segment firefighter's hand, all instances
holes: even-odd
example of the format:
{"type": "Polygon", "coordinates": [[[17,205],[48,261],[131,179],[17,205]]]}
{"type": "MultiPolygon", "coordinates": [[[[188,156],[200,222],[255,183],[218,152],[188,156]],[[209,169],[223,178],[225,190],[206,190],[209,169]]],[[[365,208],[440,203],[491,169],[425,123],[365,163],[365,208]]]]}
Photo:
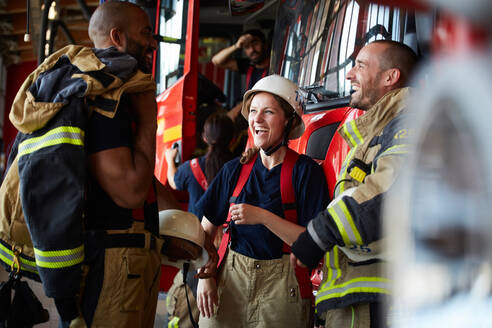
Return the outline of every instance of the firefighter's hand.
{"type": "Polygon", "coordinates": [[[169,166],[171,164],[175,166],[174,161],[176,157],[178,152],[178,148],[168,148],[170,149],[166,149],[165,154],[165,159],[169,166]]]}
{"type": "Polygon", "coordinates": [[[217,273],[217,266],[219,258],[217,251],[215,247],[208,234],[205,234],[205,239],[204,246],[208,254],[209,258],[208,262],[204,267],[200,268],[195,278],[203,279],[210,278],[215,278],[217,273]]]}
{"type": "Polygon", "coordinates": [[[214,315],[215,311],[215,307],[218,306],[218,299],[216,281],[213,277],[208,279],[201,279],[198,281],[197,292],[197,302],[198,308],[202,316],[209,318],[214,315]]]}
{"type": "Polygon", "coordinates": [[[235,204],[230,207],[231,216],[231,220],[233,220],[235,224],[246,224],[250,225],[259,224],[264,224],[264,223],[272,213],[267,210],[263,209],[259,207],[247,204],[235,204]]]}
{"type": "Polygon", "coordinates": [[[238,49],[242,48],[250,42],[252,41],[253,37],[251,34],[245,34],[241,36],[240,37],[235,44],[235,48],[238,49]]]}
{"type": "Polygon", "coordinates": [[[290,261],[291,267],[295,268],[297,266],[302,267],[306,267],[306,265],[305,265],[298,259],[297,258],[294,253],[290,253],[290,261]]]}

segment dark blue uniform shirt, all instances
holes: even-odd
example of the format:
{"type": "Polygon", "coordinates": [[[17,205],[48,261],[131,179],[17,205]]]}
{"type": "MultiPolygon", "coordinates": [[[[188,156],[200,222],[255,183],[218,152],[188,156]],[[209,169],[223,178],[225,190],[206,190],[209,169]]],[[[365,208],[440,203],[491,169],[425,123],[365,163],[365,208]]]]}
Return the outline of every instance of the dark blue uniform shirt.
{"type": "MultiPolygon", "coordinates": [[[[328,189],[324,174],[320,166],[307,156],[301,154],[293,169],[293,184],[296,200],[298,219],[298,224],[304,226],[322,210],[326,208],[329,201],[328,189]]],[[[266,209],[279,216],[283,217],[283,212],[280,188],[280,179],[281,165],[276,166],[269,171],[262,163],[260,156],[258,156],[247,182],[239,195],[236,203],[245,203],[266,209]]],[[[215,225],[219,226],[225,222],[230,205],[229,200],[237,183],[241,167],[239,159],[237,158],[224,165],[196,206],[201,210],[205,217],[215,225]]],[[[238,225],[232,224],[232,241],[231,248],[235,251],[252,258],[264,260],[280,258],[282,254],[283,241],[263,225],[238,225]]]]}
{"type": "MultiPolygon", "coordinates": [[[[198,182],[192,172],[189,161],[187,161],[179,166],[176,173],[174,177],[175,184],[177,189],[180,190],[187,191],[189,195],[188,211],[194,214],[201,220],[203,215],[198,209],[196,205],[198,201],[204,193],[204,190],[198,182]]],[[[198,163],[205,176],[205,166],[206,156],[198,157],[198,163]]]]}

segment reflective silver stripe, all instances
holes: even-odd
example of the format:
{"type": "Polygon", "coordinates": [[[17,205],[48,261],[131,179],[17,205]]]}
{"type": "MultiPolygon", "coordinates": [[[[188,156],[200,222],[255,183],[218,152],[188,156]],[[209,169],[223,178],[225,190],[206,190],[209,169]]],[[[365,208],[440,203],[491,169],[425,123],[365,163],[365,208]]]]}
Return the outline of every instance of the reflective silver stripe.
{"type": "Polygon", "coordinates": [[[39,261],[55,263],[56,262],[64,262],[71,261],[75,260],[81,256],[83,256],[84,251],[80,251],[80,252],[73,254],[69,255],[55,256],[43,256],[36,253],[36,260],[39,261]]]}
{"type": "Polygon", "coordinates": [[[382,278],[361,277],[353,280],[347,283],[331,286],[324,288],[318,291],[316,299],[316,304],[324,300],[337,297],[342,297],[354,293],[377,293],[390,294],[390,285],[389,280],[382,278]]]}
{"type": "Polygon", "coordinates": [[[340,205],[341,204],[339,203],[343,201],[342,200],[338,202],[332,207],[336,213],[341,222],[346,233],[349,238],[350,242],[354,244],[358,244],[357,237],[356,239],[355,234],[347,218],[340,205]]]}
{"type": "Polygon", "coordinates": [[[316,244],[323,250],[327,250],[329,246],[322,241],[314,228],[312,219],[308,224],[307,229],[308,232],[316,244]]]}
{"type": "Polygon", "coordinates": [[[19,148],[19,157],[33,152],[43,148],[59,144],[71,144],[76,145],[83,146],[84,142],[84,134],[83,130],[77,127],[67,126],[63,126],[52,129],[41,136],[28,139],[20,143],[19,148]]]}
{"type": "Polygon", "coordinates": [[[84,260],[84,249],[83,245],[79,246],[79,247],[72,249],[52,251],[42,251],[38,249],[34,248],[35,255],[36,259],[36,263],[38,267],[53,269],[56,269],[68,267],[76,265],[80,263],[84,260]]]}
{"type": "MultiPolygon", "coordinates": [[[[338,247],[334,247],[333,250],[328,253],[327,256],[329,259],[329,263],[327,263],[329,275],[327,279],[327,285],[329,282],[329,286],[333,286],[335,282],[338,277],[341,273],[337,265],[337,263],[336,259],[338,256],[338,247]]],[[[323,289],[325,288],[320,288],[323,289]]]]}
{"type": "Polygon", "coordinates": [[[355,121],[350,121],[345,124],[346,133],[350,140],[353,146],[359,145],[363,143],[363,139],[356,127],[355,121]]]}
{"type": "MultiPolygon", "coordinates": [[[[0,250],[0,259],[2,260],[9,265],[10,265],[14,262],[13,258],[14,260],[13,254],[1,245],[0,250]]],[[[37,268],[35,265],[31,265],[29,262],[33,262],[26,259],[21,256],[19,256],[20,263],[21,267],[21,270],[29,271],[32,272],[37,273],[37,268]]]]}

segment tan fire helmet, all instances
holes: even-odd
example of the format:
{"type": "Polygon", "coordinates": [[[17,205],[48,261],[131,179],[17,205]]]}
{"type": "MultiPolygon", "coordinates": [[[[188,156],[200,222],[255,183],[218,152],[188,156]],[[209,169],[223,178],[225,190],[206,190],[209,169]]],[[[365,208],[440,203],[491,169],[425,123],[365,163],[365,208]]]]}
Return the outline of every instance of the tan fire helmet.
{"type": "Polygon", "coordinates": [[[159,235],[162,237],[171,237],[172,241],[172,249],[168,249],[162,256],[162,263],[180,268],[183,268],[183,263],[188,262],[192,269],[198,269],[207,263],[209,257],[207,252],[204,247],[205,243],[205,233],[198,218],[193,213],[175,209],[167,209],[159,212],[159,235]],[[190,245],[193,246],[195,245],[201,247],[201,254],[195,259],[189,259],[186,252],[190,249],[190,245]]]}
{"type": "MultiPolygon", "coordinates": [[[[243,103],[241,113],[248,121],[249,107],[252,98],[257,92],[267,92],[279,96],[290,104],[296,114],[301,118],[303,113],[303,106],[297,85],[291,81],[279,75],[270,75],[261,79],[249,90],[245,94],[243,98],[243,103]]],[[[289,139],[295,139],[300,137],[303,133],[305,129],[304,122],[300,119],[298,124],[292,128],[289,134],[289,139]]]]}

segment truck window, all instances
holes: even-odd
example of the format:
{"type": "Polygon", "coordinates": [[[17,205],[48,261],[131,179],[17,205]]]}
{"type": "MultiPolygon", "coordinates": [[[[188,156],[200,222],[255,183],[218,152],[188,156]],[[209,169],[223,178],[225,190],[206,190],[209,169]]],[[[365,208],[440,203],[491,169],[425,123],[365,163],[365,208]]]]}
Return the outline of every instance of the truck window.
{"type": "Polygon", "coordinates": [[[378,39],[389,39],[403,42],[409,31],[407,22],[411,22],[408,17],[413,14],[401,9],[355,0],[316,0],[290,3],[285,1],[279,8],[275,30],[281,34],[274,43],[272,63],[272,67],[277,69],[276,73],[292,80],[305,89],[312,92],[318,101],[343,98],[350,95],[350,82],[345,79],[346,74],[352,67],[358,52],[365,44],[378,39]]]}
{"type": "Polygon", "coordinates": [[[160,37],[156,63],[156,75],[157,93],[159,94],[174,84],[183,74],[187,20],[188,1],[174,0],[169,1],[165,1],[159,10],[160,17],[158,30],[160,37]]]}

